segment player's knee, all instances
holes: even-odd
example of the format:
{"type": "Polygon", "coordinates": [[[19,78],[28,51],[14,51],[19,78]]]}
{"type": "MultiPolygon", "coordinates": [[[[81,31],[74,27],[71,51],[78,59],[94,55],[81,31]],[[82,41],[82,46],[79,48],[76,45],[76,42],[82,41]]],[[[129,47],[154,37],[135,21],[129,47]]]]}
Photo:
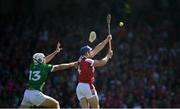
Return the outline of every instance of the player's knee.
{"type": "Polygon", "coordinates": [[[54,102],[54,106],[57,107],[59,107],[59,103],[56,99],[54,102]]]}
{"type": "Polygon", "coordinates": [[[59,102],[55,100],[50,104],[48,105],[52,108],[54,108],[59,109],[60,108],[59,103],[59,102]]]}
{"type": "Polygon", "coordinates": [[[88,108],[88,103],[86,98],[82,98],[80,101],[80,104],[82,108],[88,108]]]}
{"type": "Polygon", "coordinates": [[[91,107],[96,108],[100,107],[99,106],[98,102],[91,102],[91,107]]]}
{"type": "Polygon", "coordinates": [[[88,101],[91,107],[94,108],[99,108],[99,102],[97,97],[93,97],[90,99],[88,99],[88,101]]]}
{"type": "Polygon", "coordinates": [[[61,107],[59,105],[59,102],[57,100],[53,99],[48,99],[44,101],[41,105],[41,106],[46,107],[57,108],[61,107]]]}

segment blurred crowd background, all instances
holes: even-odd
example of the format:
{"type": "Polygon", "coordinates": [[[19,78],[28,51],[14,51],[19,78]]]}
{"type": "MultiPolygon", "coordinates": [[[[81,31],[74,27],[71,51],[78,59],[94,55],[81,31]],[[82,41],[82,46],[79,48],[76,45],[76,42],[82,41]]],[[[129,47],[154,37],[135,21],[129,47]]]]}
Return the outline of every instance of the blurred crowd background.
{"type": "MultiPolygon", "coordinates": [[[[37,52],[42,52],[48,55],[56,49],[57,42],[59,41],[64,49],[49,63],[56,64],[78,60],[80,47],[87,44],[93,47],[107,37],[107,28],[106,17],[107,13],[111,13],[112,17],[111,30],[113,38],[112,42],[114,53],[113,58],[103,67],[95,69],[95,86],[97,90],[100,101],[100,106],[104,108],[108,107],[133,108],[145,108],[180,107],[180,61],[179,63],[180,57],[180,2],[177,0],[123,0],[68,0],[25,0],[0,0],[1,3],[0,26],[0,107],[18,107],[23,97],[24,91],[27,86],[29,65],[32,63],[32,55],[37,52]],[[97,40],[93,43],[89,43],[88,40],[89,32],[93,30],[97,32],[97,40]],[[117,24],[121,21],[123,21],[125,25],[121,27],[117,24]]],[[[76,96],[77,74],[77,70],[72,68],[64,71],[60,71],[49,74],[47,82],[45,86],[44,93],[56,99],[60,102],[61,107],[66,108],[80,107],[76,96]]],[[[104,57],[107,52],[107,47],[94,58],[96,59],[100,59],[104,57]]]]}

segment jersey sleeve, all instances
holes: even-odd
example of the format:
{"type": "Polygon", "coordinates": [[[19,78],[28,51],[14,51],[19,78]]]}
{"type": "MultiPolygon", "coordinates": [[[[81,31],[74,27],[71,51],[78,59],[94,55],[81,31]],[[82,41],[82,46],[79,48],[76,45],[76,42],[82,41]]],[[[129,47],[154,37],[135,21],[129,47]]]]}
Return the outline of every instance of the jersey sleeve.
{"type": "Polygon", "coordinates": [[[85,59],[85,61],[91,65],[92,67],[94,63],[94,60],[92,59],[85,59]]]}
{"type": "Polygon", "coordinates": [[[48,72],[52,72],[54,67],[53,66],[52,64],[46,64],[45,68],[47,71],[48,72]]]}

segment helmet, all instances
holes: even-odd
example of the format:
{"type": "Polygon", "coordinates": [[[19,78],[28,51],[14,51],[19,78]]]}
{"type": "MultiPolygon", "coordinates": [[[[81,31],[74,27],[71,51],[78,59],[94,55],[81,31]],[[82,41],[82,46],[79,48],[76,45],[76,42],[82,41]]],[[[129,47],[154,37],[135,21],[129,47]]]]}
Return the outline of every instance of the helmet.
{"type": "Polygon", "coordinates": [[[87,45],[82,47],[81,47],[80,51],[80,55],[83,55],[88,52],[92,50],[93,49],[89,46],[87,45]]]}
{"type": "Polygon", "coordinates": [[[33,59],[34,63],[43,63],[44,61],[45,55],[42,53],[36,53],[33,55],[33,59]]]}

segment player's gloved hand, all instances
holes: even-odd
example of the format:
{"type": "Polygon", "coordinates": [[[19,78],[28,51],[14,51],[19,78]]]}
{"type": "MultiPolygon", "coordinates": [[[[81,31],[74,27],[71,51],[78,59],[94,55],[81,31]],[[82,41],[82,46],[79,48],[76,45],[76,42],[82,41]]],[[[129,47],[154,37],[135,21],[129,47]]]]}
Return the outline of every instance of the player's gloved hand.
{"type": "Polygon", "coordinates": [[[108,41],[109,40],[112,40],[112,35],[111,34],[107,36],[108,41]]]}
{"type": "Polygon", "coordinates": [[[56,51],[58,53],[63,49],[59,47],[61,46],[61,45],[58,41],[56,51]]]}
{"type": "Polygon", "coordinates": [[[113,52],[114,51],[110,50],[108,52],[108,57],[111,58],[112,58],[113,54],[113,52]]]}

